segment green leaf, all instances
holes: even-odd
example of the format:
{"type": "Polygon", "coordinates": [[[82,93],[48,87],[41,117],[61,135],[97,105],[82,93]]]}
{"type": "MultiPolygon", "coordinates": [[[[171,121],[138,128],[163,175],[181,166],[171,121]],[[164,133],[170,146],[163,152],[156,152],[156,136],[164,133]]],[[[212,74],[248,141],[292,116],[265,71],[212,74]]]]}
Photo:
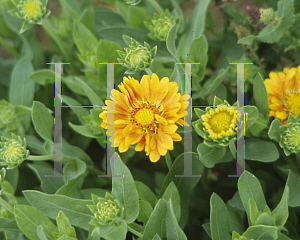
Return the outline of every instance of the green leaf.
{"type": "Polygon", "coordinates": [[[31,168],[35,173],[40,180],[41,182],[41,187],[45,193],[52,194],[56,192],[59,188],[65,184],[64,179],[59,177],[46,177],[46,175],[53,175],[54,171],[55,171],[51,165],[49,163],[45,162],[35,162],[31,164],[28,164],[29,168],[31,168]]]}
{"type": "Polygon", "coordinates": [[[139,214],[137,218],[137,219],[139,222],[143,222],[144,224],[144,226],[147,222],[153,210],[153,209],[149,202],[143,200],[139,200],[139,214]]]}
{"type": "Polygon", "coordinates": [[[208,44],[205,35],[203,35],[198,38],[194,39],[190,47],[188,57],[188,62],[193,63],[200,63],[200,65],[196,64],[192,64],[193,72],[197,74],[198,77],[199,75],[198,81],[200,81],[204,78],[206,66],[207,64],[208,58],[207,54],[208,50],[208,44]]]}
{"type": "Polygon", "coordinates": [[[13,70],[9,89],[9,102],[14,105],[22,105],[26,106],[31,107],[34,98],[35,86],[35,82],[29,78],[30,75],[33,71],[33,67],[31,63],[28,58],[22,58],[24,59],[20,60],[13,70]]]}
{"type": "Polygon", "coordinates": [[[225,204],[221,198],[215,193],[213,193],[210,200],[210,225],[212,240],[231,240],[230,229],[229,225],[228,212],[225,204]]]}
{"type": "Polygon", "coordinates": [[[175,43],[175,41],[177,33],[177,26],[175,23],[170,29],[168,33],[168,35],[166,41],[166,45],[169,52],[177,63],[179,62],[179,57],[178,59],[175,43]]]}
{"type": "Polygon", "coordinates": [[[128,17],[126,20],[128,21],[126,21],[129,26],[140,29],[146,29],[144,22],[147,21],[151,20],[151,19],[147,11],[144,7],[141,7],[129,5],[128,8],[128,17]]]}
{"type": "Polygon", "coordinates": [[[46,86],[44,85],[50,84],[54,84],[54,71],[49,69],[43,69],[33,72],[29,77],[29,78],[40,84],[46,86]]]}
{"type": "Polygon", "coordinates": [[[286,184],[289,187],[290,191],[289,196],[289,200],[288,205],[291,207],[296,207],[300,206],[300,175],[297,171],[293,170],[289,170],[289,173],[288,178],[286,184]]]}
{"type": "Polygon", "coordinates": [[[48,240],[48,238],[47,238],[44,230],[42,226],[43,225],[39,225],[36,230],[36,232],[40,240],[48,240]]]}
{"type": "Polygon", "coordinates": [[[269,116],[269,115],[268,97],[266,87],[264,83],[264,81],[260,73],[257,73],[257,74],[253,81],[253,96],[257,107],[259,111],[263,114],[265,119],[268,120],[269,116]]]}
{"type": "Polygon", "coordinates": [[[139,200],[138,192],[137,192],[133,178],[130,171],[127,167],[122,161],[119,155],[115,153],[110,160],[111,161],[112,173],[123,176],[124,177],[112,177],[112,195],[124,206],[124,210],[125,218],[126,222],[129,223],[133,222],[137,217],[139,212],[139,208],[138,204],[139,200]]]}
{"type": "Polygon", "coordinates": [[[16,220],[7,219],[7,218],[0,217],[0,231],[10,232],[13,231],[20,231],[20,230],[16,222],[16,220]]]}
{"type": "Polygon", "coordinates": [[[210,223],[204,223],[206,224],[202,224],[202,226],[207,234],[208,234],[208,235],[211,239],[211,232],[210,227],[210,223]]]}
{"type": "Polygon", "coordinates": [[[26,198],[31,205],[35,207],[49,217],[55,219],[61,209],[70,221],[72,225],[82,228],[89,231],[89,224],[88,224],[92,217],[90,210],[86,206],[87,204],[91,205],[93,201],[89,200],[84,200],[71,198],[66,196],[58,195],[52,195],[43,193],[38,191],[31,190],[27,190],[22,192],[26,198]]]}
{"type": "Polygon", "coordinates": [[[86,165],[83,161],[76,157],[70,157],[66,155],[63,155],[63,161],[67,161],[63,168],[63,173],[64,175],[68,175],[71,177],[66,177],[66,179],[73,180],[71,179],[75,179],[80,176],[84,174],[86,170],[86,165]]]}
{"type": "Polygon", "coordinates": [[[59,211],[58,215],[56,219],[57,224],[59,233],[62,234],[66,234],[68,236],[72,237],[76,237],[76,233],[74,227],[72,227],[69,221],[69,220],[63,212],[64,211],[59,211]]]}
{"type": "Polygon", "coordinates": [[[249,202],[247,201],[252,198],[255,202],[257,206],[258,210],[263,212],[266,205],[266,202],[262,188],[257,178],[252,174],[250,172],[244,171],[244,172],[240,177],[238,181],[238,189],[240,197],[247,214],[247,216],[250,216],[249,202]]]}
{"type": "Polygon", "coordinates": [[[157,234],[156,233],[152,240],[162,240],[160,236],[157,234]]]}
{"type": "Polygon", "coordinates": [[[174,200],[170,199],[169,200],[167,203],[166,220],[166,231],[167,239],[170,240],[187,240],[187,238],[183,230],[180,228],[176,219],[175,212],[172,202],[174,200]]]}
{"type": "Polygon", "coordinates": [[[169,199],[171,199],[174,213],[176,217],[176,221],[179,221],[181,212],[180,205],[180,198],[179,193],[176,187],[176,186],[173,181],[172,181],[166,189],[162,197],[160,198],[167,200],[165,201],[169,201],[169,199]]]}
{"type": "Polygon", "coordinates": [[[249,201],[249,210],[250,214],[249,217],[251,224],[251,225],[255,225],[255,223],[260,213],[254,200],[255,199],[250,198],[249,201]]]}
{"type": "MultiPolygon", "coordinates": [[[[84,108],[78,108],[74,107],[70,109],[78,116],[79,121],[83,124],[85,124],[85,122],[82,118],[82,116],[88,116],[89,114],[89,113],[88,109],[84,108]]],[[[73,105],[82,106],[82,104],[76,100],[68,96],[64,95],[62,95],[62,101],[67,105],[73,105]]]]}
{"type": "Polygon", "coordinates": [[[275,141],[280,142],[280,135],[281,135],[279,131],[278,131],[280,126],[282,126],[282,124],[278,119],[274,119],[276,120],[273,120],[270,126],[269,130],[268,135],[270,139],[274,139],[275,141]]]}
{"type": "Polygon", "coordinates": [[[245,159],[250,160],[256,160],[262,162],[272,162],[276,161],[279,157],[279,153],[274,143],[257,139],[245,139],[245,159]]]}
{"type": "Polygon", "coordinates": [[[179,41],[178,48],[178,54],[186,58],[188,57],[189,49],[190,45],[191,45],[193,40],[202,36],[204,30],[205,24],[206,11],[208,7],[210,0],[201,0],[203,1],[199,1],[191,14],[188,20],[185,28],[181,37],[179,41]]]}
{"type": "Polygon", "coordinates": [[[285,224],[288,218],[289,214],[288,203],[289,192],[289,188],[287,185],[285,188],[280,202],[277,206],[272,212],[275,216],[275,222],[277,226],[279,226],[283,227],[285,224]]]}
{"type": "Polygon", "coordinates": [[[247,239],[264,240],[276,240],[278,236],[277,233],[277,228],[274,226],[270,226],[259,225],[255,226],[252,226],[247,229],[243,234],[242,236],[246,237],[247,239]]]}
{"type": "Polygon", "coordinates": [[[271,226],[275,226],[275,222],[274,217],[269,214],[270,213],[265,212],[261,214],[260,214],[257,219],[253,225],[262,225],[271,226]]]}
{"type": "Polygon", "coordinates": [[[84,125],[77,125],[73,124],[70,122],[68,123],[71,128],[75,131],[83,136],[91,138],[99,138],[100,136],[99,134],[95,134],[93,130],[91,130],[88,126],[84,125]]]}
{"type": "Polygon", "coordinates": [[[97,47],[98,41],[91,31],[82,24],[78,22],[75,22],[74,26],[74,30],[73,35],[74,41],[76,45],[80,52],[81,53],[85,54],[90,53],[95,53],[95,51],[97,47]]]}
{"type": "Polygon", "coordinates": [[[255,123],[258,118],[259,114],[259,112],[256,106],[252,106],[248,105],[244,107],[244,109],[246,114],[245,131],[245,132],[255,123]]]}
{"type": "Polygon", "coordinates": [[[166,238],[166,218],[167,204],[166,200],[162,199],[159,199],[145,227],[145,229],[143,235],[143,240],[152,240],[157,233],[162,239],[166,238]]]}
{"type": "Polygon", "coordinates": [[[67,184],[64,185],[59,188],[55,193],[56,194],[58,194],[70,197],[75,197],[77,192],[77,187],[80,177],[80,176],[76,178],[71,180],[67,180],[67,184]]]}
{"type": "Polygon", "coordinates": [[[248,36],[247,36],[243,38],[239,39],[237,43],[240,44],[252,45],[254,39],[255,40],[257,37],[258,36],[250,35],[248,36]]]}
{"type": "Polygon", "coordinates": [[[57,232],[57,227],[53,224],[49,218],[35,208],[31,206],[21,205],[18,205],[14,206],[14,212],[16,220],[18,226],[25,235],[29,238],[33,240],[39,240],[39,238],[36,232],[38,226],[40,225],[43,227],[45,234],[46,235],[48,239],[54,239],[53,235],[52,237],[52,232],[57,232]]]}
{"type": "Polygon", "coordinates": [[[142,182],[138,181],[135,181],[136,188],[140,199],[149,202],[151,204],[152,208],[154,208],[156,203],[157,198],[155,194],[153,193],[149,187],[142,182]]]}
{"type": "MultiPolygon", "coordinates": [[[[179,223],[180,227],[183,228],[187,222],[189,209],[189,197],[192,191],[199,181],[201,179],[198,177],[176,177],[176,175],[184,175],[184,152],[177,157],[173,163],[171,168],[165,178],[160,192],[160,196],[162,196],[165,190],[172,181],[174,182],[178,190],[180,197],[181,213],[181,217],[179,223]]],[[[200,175],[203,170],[203,164],[199,161],[197,153],[192,153],[192,167],[194,175],[200,175]]]]}
{"type": "Polygon", "coordinates": [[[33,102],[32,111],[32,121],[34,125],[36,131],[43,139],[52,141],[52,136],[54,121],[52,116],[48,109],[43,103],[36,101],[33,102]]]}
{"type": "Polygon", "coordinates": [[[115,239],[125,240],[126,238],[127,229],[127,225],[126,221],[119,219],[117,221],[112,224],[104,225],[103,225],[99,227],[100,231],[100,236],[106,239],[107,240],[117,240],[115,239]]]}
{"type": "Polygon", "coordinates": [[[226,68],[226,70],[222,69],[219,70],[218,73],[217,77],[214,79],[215,78],[210,78],[209,80],[205,82],[202,89],[201,90],[200,94],[202,97],[202,99],[206,99],[213,91],[215,91],[222,82],[229,68],[226,68]]]}
{"type": "MultiPolygon", "coordinates": [[[[197,148],[197,153],[198,151],[200,161],[204,164],[205,167],[210,168],[214,167],[215,164],[219,163],[222,158],[225,154],[226,152],[226,148],[224,147],[210,147],[206,145],[204,143],[200,143],[197,148]]],[[[232,159],[229,158],[230,162],[232,159]]],[[[228,157],[227,159],[224,160],[228,160],[228,157]]]]}

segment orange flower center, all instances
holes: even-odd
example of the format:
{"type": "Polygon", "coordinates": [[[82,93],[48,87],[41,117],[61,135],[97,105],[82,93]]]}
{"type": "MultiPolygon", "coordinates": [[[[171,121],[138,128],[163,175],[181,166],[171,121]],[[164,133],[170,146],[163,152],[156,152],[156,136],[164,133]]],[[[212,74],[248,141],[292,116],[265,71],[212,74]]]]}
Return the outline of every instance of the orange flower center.
{"type": "Polygon", "coordinates": [[[133,124],[138,128],[142,128],[145,131],[156,131],[158,127],[158,122],[156,118],[155,119],[155,114],[160,115],[160,117],[163,113],[161,109],[156,105],[151,105],[147,102],[144,102],[140,103],[136,103],[134,108],[129,109],[130,113],[130,119],[133,124]]]}
{"type": "Polygon", "coordinates": [[[290,93],[286,93],[285,98],[284,104],[287,110],[292,113],[295,117],[299,114],[300,110],[300,93],[298,91],[294,91],[290,93]]]}

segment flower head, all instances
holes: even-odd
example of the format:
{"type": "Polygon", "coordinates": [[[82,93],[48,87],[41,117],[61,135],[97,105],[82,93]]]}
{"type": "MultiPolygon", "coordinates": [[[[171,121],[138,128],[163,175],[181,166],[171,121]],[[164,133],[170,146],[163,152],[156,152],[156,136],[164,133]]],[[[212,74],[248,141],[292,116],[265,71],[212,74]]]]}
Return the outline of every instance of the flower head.
{"type": "Polygon", "coordinates": [[[292,122],[287,124],[287,126],[282,126],[279,128],[281,133],[279,145],[283,148],[286,155],[290,155],[292,153],[296,153],[300,152],[300,123],[299,121],[297,122],[292,122]]]}
{"type": "Polygon", "coordinates": [[[216,145],[215,142],[222,146],[227,146],[231,140],[236,138],[237,130],[237,119],[239,116],[236,106],[230,106],[226,100],[225,100],[223,104],[219,104],[216,108],[206,107],[206,113],[201,116],[203,123],[204,128],[203,129],[205,133],[204,137],[205,141],[205,144],[210,145],[208,146],[216,145]]]}
{"type": "Polygon", "coordinates": [[[151,33],[148,34],[149,37],[154,40],[166,41],[169,31],[174,24],[176,24],[176,21],[174,16],[170,14],[170,13],[167,8],[167,10],[159,16],[156,14],[154,14],[154,18],[151,21],[151,23],[147,22],[145,22],[145,25],[151,33]]]}
{"type": "Polygon", "coordinates": [[[15,110],[14,106],[3,99],[2,100],[0,106],[0,128],[5,127],[3,126],[8,125],[12,123],[16,117],[15,110]]]}
{"type": "Polygon", "coordinates": [[[103,119],[102,127],[108,129],[107,134],[111,136],[110,141],[114,143],[113,147],[119,147],[119,152],[126,152],[131,144],[136,144],[135,151],[141,151],[145,148],[146,155],[149,156],[152,162],[158,161],[161,155],[164,156],[168,150],[173,150],[173,141],[181,141],[181,136],[176,132],[177,128],[176,123],[182,126],[187,124],[181,118],[188,114],[185,110],[189,103],[188,100],[190,96],[186,95],[181,96],[178,92],[178,87],[176,82],[169,82],[169,78],[165,77],[159,81],[157,74],[152,74],[151,78],[147,75],[143,76],[140,83],[133,78],[124,77],[123,82],[119,86],[120,92],[114,89],[110,98],[114,101],[106,100],[107,107],[103,108],[107,110],[98,115],[103,119]]]}
{"type": "Polygon", "coordinates": [[[287,120],[289,113],[296,117],[300,111],[300,65],[296,68],[290,68],[292,69],[285,68],[283,72],[276,73],[272,71],[269,75],[269,79],[264,80],[268,95],[268,100],[270,111],[269,116],[275,116],[285,125],[287,125],[287,120]]]}
{"type": "Polygon", "coordinates": [[[27,22],[29,23],[40,24],[42,19],[47,17],[50,13],[50,11],[46,9],[46,7],[48,0],[22,0],[18,6],[17,5],[18,10],[19,11],[14,13],[20,18],[23,19],[27,22]]]}
{"type": "Polygon", "coordinates": [[[141,71],[145,69],[150,67],[156,54],[157,48],[157,46],[151,49],[148,43],[144,42],[144,46],[143,46],[139,43],[133,39],[131,37],[131,45],[129,45],[129,48],[124,48],[124,51],[119,51],[118,49],[118,54],[122,57],[117,60],[122,63],[128,70],[124,73],[129,74],[133,74],[141,71]]]}
{"type": "Polygon", "coordinates": [[[7,169],[11,169],[16,167],[20,164],[26,159],[28,158],[29,154],[29,150],[26,150],[26,141],[25,137],[23,142],[21,138],[22,137],[16,135],[12,133],[12,137],[11,139],[0,136],[0,165],[3,166],[8,165],[7,169]]]}
{"type": "Polygon", "coordinates": [[[105,198],[102,198],[92,194],[93,205],[87,205],[90,210],[94,215],[95,219],[94,219],[89,223],[96,226],[99,225],[103,225],[112,224],[117,218],[122,217],[122,216],[124,209],[116,198],[115,200],[114,197],[107,192],[105,198]]]}

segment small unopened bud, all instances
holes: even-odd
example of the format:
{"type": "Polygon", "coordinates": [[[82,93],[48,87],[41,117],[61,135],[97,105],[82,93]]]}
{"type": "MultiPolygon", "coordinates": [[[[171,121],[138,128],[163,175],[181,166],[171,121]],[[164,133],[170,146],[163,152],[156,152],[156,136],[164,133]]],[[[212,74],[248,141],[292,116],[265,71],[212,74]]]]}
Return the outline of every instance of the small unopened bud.
{"type": "Polygon", "coordinates": [[[235,31],[238,37],[238,39],[244,38],[245,37],[249,35],[249,32],[241,25],[237,27],[235,27],[235,31]]]}
{"type": "Polygon", "coordinates": [[[281,126],[280,132],[285,131],[281,134],[279,143],[282,148],[283,148],[286,155],[290,155],[292,153],[299,153],[300,151],[300,125],[299,120],[298,122],[292,123],[288,123],[287,126],[281,126]]]}
{"type": "Polygon", "coordinates": [[[18,11],[14,13],[21,19],[24,19],[26,22],[34,24],[41,24],[42,19],[47,17],[50,13],[50,11],[46,9],[46,7],[48,0],[22,0],[17,7],[18,11]]]}
{"type": "Polygon", "coordinates": [[[260,21],[265,24],[269,24],[274,22],[275,18],[275,13],[273,9],[271,8],[267,8],[269,9],[259,9],[260,13],[260,21]]]}

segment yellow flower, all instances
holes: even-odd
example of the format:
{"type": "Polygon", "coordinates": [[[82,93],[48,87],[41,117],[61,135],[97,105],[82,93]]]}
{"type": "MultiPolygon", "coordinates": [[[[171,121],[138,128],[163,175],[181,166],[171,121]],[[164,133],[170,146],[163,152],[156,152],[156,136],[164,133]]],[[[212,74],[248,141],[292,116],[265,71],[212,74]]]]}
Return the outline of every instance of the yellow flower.
{"type": "Polygon", "coordinates": [[[203,123],[205,135],[204,136],[206,144],[212,146],[218,144],[222,146],[227,146],[229,143],[229,141],[236,137],[237,129],[237,118],[239,115],[236,107],[234,106],[231,107],[225,99],[224,104],[219,105],[215,108],[206,107],[206,113],[201,116],[203,123]]]}
{"type": "Polygon", "coordinates": [[[292,68],[290,69],[286,68],[281,72],[278,73],[272,72],[269,74],[269,78],[264,81],[267,90],[268,96],[268,100],[270,111],[269,116],[275,116],[281,121],[283,125],[287,125],[288,121],[287,120],[289,114],[291,113],[295,117],[299,114],[300,110],[300,65],[296,68],[292,68]]]}
{"type": "Polygon", "coordinates": [[[114,140],[114,147],[119,147],[119,152],[126,152],[131,144],[137,144],[134,149],[141,152],[144,148],[146,153],[152,162],[157,162],[161,156],[164,156],[168,150],[173,150],[173,141],[181,141],[181,136],[176,131],[178,127],[175,123],[183,126],[183,124],[188,125],[182,118],[187,115],[186,109],[189,103],[187,100],[191,96],[178,94],[178,87],[176,82],[170,82],[167,77],[162,78],[160,82],[157,74],[152,74],[152,78],[148,75],[143,76],[140,83],[132,77],[124,77],[123,82],[118,86],[121,91],[113,89],[110,98],[113,99],[105,102],[107,106],[102,109],[108,110],[103,112],[98,116],[103,119],[101,126],[106,129],[108,129],[107,134],[111,136],[110,141],[114,140]],[[109,114],[113,114],[114,119],[113,123],[107,120],[109,114]],[[116,106],[113,112],[113,100],[116,106]]]}

